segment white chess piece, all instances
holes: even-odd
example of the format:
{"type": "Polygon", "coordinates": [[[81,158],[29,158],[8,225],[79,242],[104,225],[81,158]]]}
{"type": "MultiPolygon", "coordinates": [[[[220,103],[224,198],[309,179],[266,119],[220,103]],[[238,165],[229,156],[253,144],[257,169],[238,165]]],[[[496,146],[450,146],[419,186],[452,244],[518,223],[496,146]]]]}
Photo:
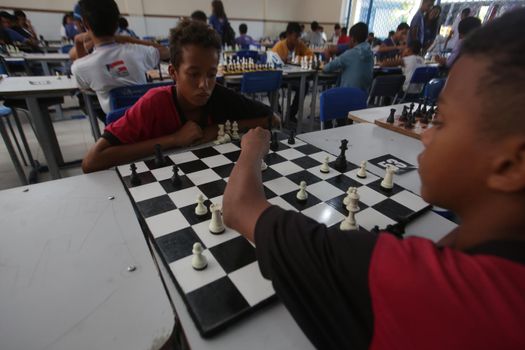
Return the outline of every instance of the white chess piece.
{"type": "Polygon", "coordinates": [[[199,216],[203,216],[207,214],[208,212],[208,211],[207,207],[203,204],[204,202],[204,198],[202,194],[199,194],[197,198],[197,205],[195,208],[195,214],[199,216]]]}
{"type": "Polygon", "coordinates": [[[329,160],[329,156],[326,156],[320,168],[320,172],[325,174],[330,172],[330,169],[328,164],[329,160]]]}
{"type": "Polygon", "coordinates": [[[226,133],[222,138],[221,141],[221,143],[227,143],[232,141],[230,140],[232,140],[230,135],[226,133]]]}
{"type": "Polygon", "coordinates": [[[219,145],[223,143],[224,143],[224,139],[225,133],[224,128],[224,124],[219,124],[218,126],[219,128],[216,141],[215,140],[214,144],[219,145]]]}
{"type": "Polygon", "coordinates": [[[350,195],[352,194],[353,190],[356,187],[349,187],[346,192],[347,196],[343,199],[343,203],[345,207],[349,205],[350,201],[350,195]]]}
{"type": "Polygon", "coordinates": [[[308,193],[306,191],[306,187],[307,185],[305,181],[301,181],[300,184],[300,190],[297,192],[296,197],[299,201],[306,201],[308,197],[308,193]]]}
{"type": "Polygon", "coordinates": [[[232,139],[235,140],[239,140],[240,138],[239,134],[238,133],[239,130],[237,121],[234,121],[232,125],[232,139]]]}
{"type": "Polygon", "coordinates": [[[268,167],[268,165],[266,164],[264,160],[262,160],[261,165],[261,171],[265,171],[268,167]]]}
{"type": "Polygon", "coordinates": [[[356,175],[359,178],[363,179],[367,177],[366,170],[366,166],[367,162],[365,161],[361,161],[360,166],[360,168],[356,175]]]}
{"type": "Polygon", "coordinates": [[[394,187],[393,181],[394,173],[396,172],[397,168],[391,165],[387,165],[386,168],[386,172],[385,176],[380,185],[383,189],[390,190],[394,187]]]}
{"type": "Polygon", "coordinates": [[[225,124],[225,132],[226,134],[230,134],[231,136],[231,124],[230,120],[227,120],[225,124]]]}
{"type": "Polygon", "coordinates": [[[192,260],[192,267],[196,270],[202,270],[206,268],[208,263],[206,258],[202,253],[203,249],[201,243],[197,242],[195,243],[194,243],[192,251],[193,255],[192,260]]]}
{"type": "Polygon", "coordinates": [[[216,234],[220,234],[224,232],[225,231],[225,227],[222,220],[221,207],[220,205],[216,204],[211,204],[209,208],[212,214],[212,217],[209,225],[209,229],[211,233],[216,234]]]}
{"type": "Polygon", "coordinates": [[[354,187],[348,196],[348,203],[346,209],[352,212],[357,212],[360,210],[359,205],[359,201],[360,197],[358,193],[357,192],[357,188],[354,187]]]}
{"type": "Polygon", "coordinates": [[[354,230],[358,230],[359,228],[355,218],[355,212],[349,211],[349,215],[341,222],[340,226],[340,230],[347,231],[354,230]]]}

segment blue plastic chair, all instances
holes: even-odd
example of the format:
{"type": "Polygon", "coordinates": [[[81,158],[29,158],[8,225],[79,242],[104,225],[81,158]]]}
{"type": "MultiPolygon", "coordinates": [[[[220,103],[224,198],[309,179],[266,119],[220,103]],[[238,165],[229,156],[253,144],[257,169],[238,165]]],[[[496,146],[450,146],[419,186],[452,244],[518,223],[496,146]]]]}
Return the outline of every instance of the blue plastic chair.
{"type": "Polygon", "coordinates": [[[373,81],[371,86],[367,103],[369,106],[373,102],[379,98],[381,100],[385,97],[391,98],[392,105],[394,103],[402,89],[405,79],[405,75],[399,74],[401,75],[387,75],[377,76],[373,81]]]}
{"type": "Polygon", "coordinates": [[[241,50],[236,52],[235,58],[239,58],[240,59],[245,58],[247,59],[251,58],[256,62],[260,61],[259,60],[259,55],[257,51],[245,50],[241,50]]]}
{"type": "Polygon", "coordinates": [[[131,106],[126,106],[128,107],[124,107],[113,110],[107,114],[106,119],[106,125],[108,125],[116,121],[122,117],[123,117],[126,112],[130,107],[131,106]]]}
{"type": "Polygon", "coordinates": [[[431,80],[437,77],[439,71],[438,67],[431,67],[425,66],[423,67],[418,67],[414,72],[407,88],[403,97],[404,102],[411,100],[418,99],[423,91],[427,83],[431,80]]]}
{"type": "Polygon", "coordinates": [[[446,78],[437,78],[429,81],[429,82],[426,86],[424,92],[424,97],[427,101],[429,103],[433,104],[437,103],[438,98],[445,84],[446,80],[446,78]]]}
{"type": "Polygon", "coordinates": [[[248,72],[243,74],[241,82],[241,93],[248,94],[263,93],[267,93],[271,96],[270,98],[272,107],[275,110],[277,102],[277,91],[280,89],[282,81],[282,70],[276,70],[274,71],[268,71],[248,72]]]}
{"type": "Polygon", "coordinates": [[[173,85],[173,82],[169,81],[164,82],[152,83],[146,84],[125,86],[112,89],[109,94],[110,98],[110,110],[112,111],[124,107],[128,107],[132,105],[150,89],[162,86],[173,85]]]}
{"type": "Polygon", "coordinates": [[[5,75],[9,75],[9,72],[7,64],[2,56],[0,56],[0,74],[5,75]]]}
{"type": "Polygon", "coordinates": [[[321,93],[320,98],[320,115],[321,129],[323,129],[325,122],[337,119],[348,118],[348,112],[367,108],[367,93],[360,89],[356,88],[332,88],[321,93]]]}
{"type": "Polygon", "coordinates": [[[65,53],[67,54],[72,49],[73,45],[71,44],[67,44],[60,47],[60,53],[65,53]]]}
{"type": "Polygon", "coordinates": [[[169,39],[161,39],[159,42],[160,45],[167,47],[169,46],[169,39]]]}

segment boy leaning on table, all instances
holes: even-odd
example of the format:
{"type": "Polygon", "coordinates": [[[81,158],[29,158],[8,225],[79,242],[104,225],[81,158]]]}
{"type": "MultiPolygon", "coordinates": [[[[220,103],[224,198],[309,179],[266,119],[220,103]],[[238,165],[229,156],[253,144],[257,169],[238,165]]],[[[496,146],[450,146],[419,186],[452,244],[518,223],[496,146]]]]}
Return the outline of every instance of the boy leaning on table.
{"type": "Polygon", "coordinates": [[[211,141],[217,137],[218,125],[228,120],[237,121],[240,129],[253,128],[258,126],[267,127],[269,118],[273,119],[274,125],[279,122],[270,107],[245,97],[216,83],[216,78],[221,47],[220,36],[206,24],[198,21],[183,21],[170,33],[170,60],[169,73],[176,85],[151,89],[128,110],[123,117],[106,127],[102,136],[85,156],[82,165],[84,172],[91,172],[130,162],[154,154],[154,145],[159,144],[165,149],[188,146],[211,141]]]}
{"type": "Polygon", "coordinates": [[[225,224],[254,242],[262,275],[271,280],[278,295],[309,339],[318,349],[423,349],[427,350],[506,349],[525,349],[525,195],[525,90],[522,83],[525,79],[525,8],[503,15],[465,39],[460,57],[452,69],[447,83],[440,97],[438,116],[434,126],[423,134],[422,139],[425,149],[419,157],[422,196],[427,202],[453,210],[461,219],[461,225],[436,244],[426,239],[414,237],[401,240],[388,233],[342,232],[337,228],[329,229],[300,213],[284,210],[267,202],[261,182],[260,161],[268,150],[269,132],[258,128],[243,136],[241,154],[231,174],[224,194],[223,207],[225,224]]]}

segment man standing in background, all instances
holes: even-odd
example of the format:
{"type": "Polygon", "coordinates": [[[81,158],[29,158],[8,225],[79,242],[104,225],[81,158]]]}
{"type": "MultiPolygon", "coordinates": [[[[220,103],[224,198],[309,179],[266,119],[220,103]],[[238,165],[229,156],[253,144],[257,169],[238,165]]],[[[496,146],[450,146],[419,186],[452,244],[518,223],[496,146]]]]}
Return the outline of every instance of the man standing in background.
{"type": "Polygon", "coordinates": [[[411,43],[413,41],[419,41],[423,46],[424,42],[425,23],[424,18],[425,13],[430,10],[434,3],[434,0],[422,0],[421,6],[414,16],[411,22],[410,26],[410,30],[408,38],[408,43],[411,43]]]}
{"type": "Polygon", "coordinates": [[[452,26],[452,29],[445,43],[445,49],[448,48],[454,49],[456,46],[459,39],[459,32],[458,27],[460,22],[471,15],[471,9],[467,7],[467,8],[463,9],[460,14],[455,20],[452,26]]]}

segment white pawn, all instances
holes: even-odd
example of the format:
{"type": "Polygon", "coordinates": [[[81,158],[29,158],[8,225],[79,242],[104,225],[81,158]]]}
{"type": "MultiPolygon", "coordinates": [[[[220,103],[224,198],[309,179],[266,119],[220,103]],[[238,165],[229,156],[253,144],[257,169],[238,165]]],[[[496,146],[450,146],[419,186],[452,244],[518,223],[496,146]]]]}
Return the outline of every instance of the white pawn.
{"type": "Polygon", "coordinates": [[[195,208],[195,214],[199,216],[203,216],[207,214],[208,212],[208,211],[207,207],[203,204],[204,202],[204,198],[202,194],[199,194],[197,198],[197,205],[195,208]]]}
{"type": "Polygon", "coordinates": [[[228,133],[224,133],[226,134],[222,137],[221,142],[222,143],[227,143],[232,141],[230,140],[232,140],[230,135],[228,133]]]}
{"type": "Polygon", "coordinates": [[[195,243],[194,243],[192,251],[193,255],[192,260],[192,267],[196,270],[202,270],[206,268],[208,263],[206,258],[202,253],[203,249],[201,243],[197,242],[195,243]]]}
{"type": "Polygon", "coordinates": [[[215,140],[214,144],[219,145],[223,143],[224,143],[224,138],[225,134],[224,129],[224,124],[219,124],[218,126],[219,128],[216,141],[215,140]]]}
{"type": "Polygon", "coordinates": [[[349,211],[349,215],[341,222],[340,226],[340,230],[347,231],[354,230],[358,230],[359,227],[356,221],[355,216],[355,212],[349,211]]]}
{"type": "Polygon", "coordinates": [[[221,206],[216,204],[211,204],[209,208],[212,214],[212,217],[209,225],[209,229],[211,233],[216,234],[220,234],[224,232],[225,231],[225,227],[222,220],[221,210],[221,206]]]}
{"type": "Polygon", "coordinates": [[[391,190],[394,186],[393,181],[394,173],[396,172],[397,168],[391,165],[387,165],[386,168],[386,172],[385,176],[380,185],[383,189],[387,190],[391,190]]]}
{"type": "Polygon", "coordinates": [[[232,139],[235,140],[239,140],[240,138],[239,134],[238,133],[239,130],[237,121],[234,121],[232,125],[232,139]]]}
{"type": "Polygon", "coordinates": [[[343,199],[343,203],[345,207],[349,205],[350,201],[350,196],[353,192],[353,189],[356,187],[349,187],[346,193],[348,195],[343,199]]]}
{"type": "Polygon", "coordinates": [[[268,167],[268,165],[266,164],[264,160],[262,160],[261,165],[261,171],[265,171],[268,167]]]}
{"type": "Polygon", "coordinates": [[[227,120],[225,124],[225,133],[227,134],[231,134],[231,124],[230,120],[227,120]]]}
{"type": "Polygon", "coordinates": [[[330,169],[328,164],[329,160],[329,158],[330,157],[326,156],[320,168],[320,172],[326,174],[330,172],[330,169]]]}
{"type": "Polygon", "coordinates": [[[301,181],[300,184],[300,190],[297,192],[296,197],[299,201],[306,201],[308,197],[308,193],[306,191],[306,186],[307,186],[305,181],[301,181]]]}
{"type": "Polygon", "coordinates": [[[361,161],[360,166],[360,168],[356,175],[359,178],[363,179],[367,177],[366,172],[366,166],[367,162],[365,161],[361,161]]]}
{"type": "Polygon", "coordinates": [[[352,212],[357,212],[360,210],[359,205],[359,201],[360,197],[357,192],[357,188],[353,187],[351,192],[348,196],[348,200],[347,209],[352,212]]]}

